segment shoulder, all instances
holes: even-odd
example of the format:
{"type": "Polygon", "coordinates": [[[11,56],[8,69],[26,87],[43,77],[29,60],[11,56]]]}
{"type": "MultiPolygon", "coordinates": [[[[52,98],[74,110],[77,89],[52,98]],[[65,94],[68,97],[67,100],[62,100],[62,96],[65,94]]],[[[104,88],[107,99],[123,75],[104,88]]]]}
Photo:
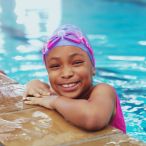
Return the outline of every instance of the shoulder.
{"type": "Polygon", "coordinates": [[[101,83],[97,85],[96,85],[93,90],[94,91],[98,90],[102,92],[102,91],[115,92],[116,92],[114,88],[115,87],[113,87],[110,85],[105,83],[101,83]]]}
{"type": "Polygon", "coordinates": [[[114,89],[115,88],[110,85],[105,83],[101,83],[97,85],[96,85],[92,91],[91,96],[89,97],[94,98],[95,98],[99,97],[97,98],[102,97],[110,98],[114,100],[115,100],[115,98],[117,94],[116,95],[116,90],[114,89]]]}

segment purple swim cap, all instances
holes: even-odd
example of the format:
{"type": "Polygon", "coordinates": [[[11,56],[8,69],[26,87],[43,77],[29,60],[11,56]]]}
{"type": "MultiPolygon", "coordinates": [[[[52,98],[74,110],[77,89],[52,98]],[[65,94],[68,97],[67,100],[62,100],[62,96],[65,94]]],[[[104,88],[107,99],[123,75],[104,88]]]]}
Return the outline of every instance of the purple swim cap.
{"type": "Polygon", "coordinates": [[[81,49],[87,53],[91,61],[93,66],[95,67],[95,61],[92,48],[91,47],[87,38],[79,28],[73,25],[67,24],[68,25],[64,25],[58,28],[50,38],[46,44],[45,45],[42,52],[43,54],[44,62],[45,60],[45,55],[46,55],[54,48],[60,46],[73,46],[81,48],[81,49]]]}

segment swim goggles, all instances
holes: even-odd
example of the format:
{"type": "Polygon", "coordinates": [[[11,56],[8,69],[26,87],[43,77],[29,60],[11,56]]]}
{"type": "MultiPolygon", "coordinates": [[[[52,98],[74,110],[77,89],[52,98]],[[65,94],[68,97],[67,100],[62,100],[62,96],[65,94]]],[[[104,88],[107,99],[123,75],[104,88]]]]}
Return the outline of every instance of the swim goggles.
{"type": "Polygon", "coordinates": [[[92,49],[88,42],[86,38],[79,33],[77,34],[73,32],[66,32],[62,30],[60,31],[55,35],[49,39],[49,40],[45,45],[42,51],[43,55],[44,62],[45,60],[45,55],[51,51],[51,49],[52,49],[57,46],[64,46],[62,45],[56,45],[63,40],[66,40],[73,43],[70,44],[78,44],[75,46],[79,47],[77,46],[81,45],[85,46],[81,48],[80,46],[80,48],[85,51],[88,55],[94,67],[95,65],[95,60],[94,58],[92,49]]]}

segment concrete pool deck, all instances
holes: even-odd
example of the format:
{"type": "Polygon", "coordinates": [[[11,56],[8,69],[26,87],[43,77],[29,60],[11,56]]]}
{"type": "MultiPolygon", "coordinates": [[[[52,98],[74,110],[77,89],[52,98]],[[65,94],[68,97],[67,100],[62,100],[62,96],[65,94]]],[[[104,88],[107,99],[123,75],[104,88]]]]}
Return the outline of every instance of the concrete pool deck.
{"type": "Polygon", "coordinates": [[[22,100],[22,96],[17,96],[13,93],[19,88],[19,84],[15,81],[4,75],[0,73],[0,142],[1,142],[0,146],[4,145],[7,146],[65,146],[145,146],[145,144],[127,135],[120,132],[120,131],[109,126],[104,129],[99,131],[93,132],[86,131],[76,127],[70,123],[63,119],[63,117],[56,112],[47,109],[42,107],[25,105],[22,100]],[[5,90],[5,92],[9,92],[9,94],[4,94],[2,90],[5,90]]]}

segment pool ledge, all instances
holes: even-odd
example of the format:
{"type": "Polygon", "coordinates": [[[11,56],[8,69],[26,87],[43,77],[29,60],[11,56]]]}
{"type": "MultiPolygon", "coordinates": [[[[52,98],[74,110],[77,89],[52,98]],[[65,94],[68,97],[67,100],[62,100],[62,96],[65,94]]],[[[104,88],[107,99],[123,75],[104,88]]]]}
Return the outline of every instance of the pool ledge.
{"type": "Polygon", "coordinates": [[[109,126],[102,130],[95,132],[89,132],[76,127],[62,118],[57,112],[49,110],[45,108],[37,106],[33,106],[25,105],[22,100],[22,96],[15,96],[17,95],[12,93],[17,90],[16,87],[20,88],[18,83],[5,75],[0,73],[0,85],[1,83],[0,90],[0,142],[1,142],[0,146],[4,145],[7,146],[27,146],[25,145],[32,146],[71,146],[116,146],[114,145],[123,146],[145,146],[146,144],[131,137],[127,135],[122,133],[118,130],[109,126]],[[9,94],[4,94],[3,90],[9,94]]]}

